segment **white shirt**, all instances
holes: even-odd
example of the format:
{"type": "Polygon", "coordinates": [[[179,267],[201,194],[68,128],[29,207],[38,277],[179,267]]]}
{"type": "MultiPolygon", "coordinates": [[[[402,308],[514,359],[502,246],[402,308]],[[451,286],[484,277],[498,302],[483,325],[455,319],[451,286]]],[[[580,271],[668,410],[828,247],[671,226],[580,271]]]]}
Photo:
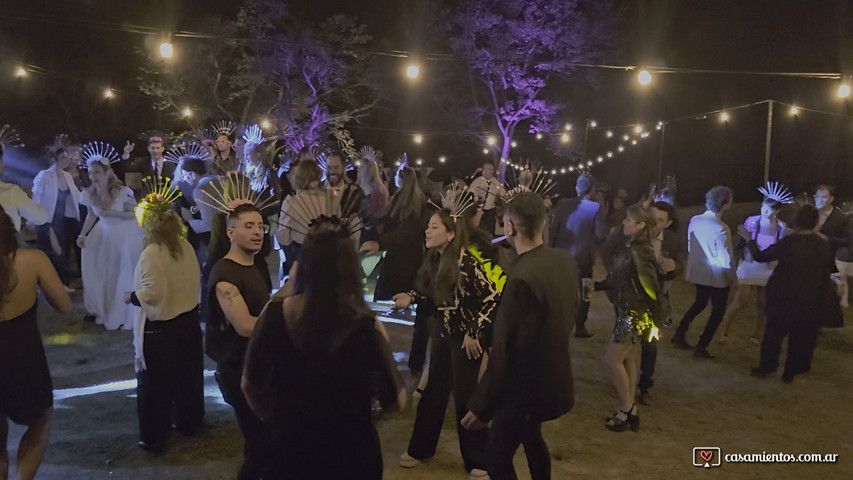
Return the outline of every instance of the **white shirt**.
{"type": "Polygon", "coordinates": [[[186,240],[181,239],[182,253],[178,259],[173,258],[165,247],[153,243],[144,248],[140,256],[134,275],[134,288],[143,310],[150,321],[163,321],[172,319],[195,308],[199,304],[200,282],[200,269],[193,248],[186,240]]]}
{"type": "Polygon", "coordinates": [[[0,182],[0,206],[2,206],[5,212],[10,218],[16,230],[20,230],[22,216],[31,223],[37,225],[41,225],[47,222],[48,216],[44,208],[33,201],[18,185],[4,182],[0,182]]]}
{"type": "Polygon", "coordinates": [[[497,199],[505,194],[505,190],[502,184],[495,178],[487,179],[485,177],[481,176],[472,181],[472,182],[468,189],[471,192],[479,199],[484,202],[483,210],[491,210],[495,208],[495,204],[497,199]]]}
{"type": "MultiPolygon", "coordinates": [[[[58,193],[58,182],[56,165],[53,166],[38,173],[33,182],[33,201],[42,206],[46,213],[48,219],[53,219],[58,193]]],[[[79,199],[80,193],[76,186],[70,173],[63,171],[64,176],[70,192],[68,199],[65,204],[65,209],[64,216],[80,220],[79,203],[79,199]]]]}
{"type": "Polygon", "coordinates": [[[733,259],[732,237],[730,228],[711,211],[692,217],[688,229],[688,256],[685,271],[685,278],[688,282],[700,285],[721,288],[728,287],[734,282],[735,274],[733,259]]]}

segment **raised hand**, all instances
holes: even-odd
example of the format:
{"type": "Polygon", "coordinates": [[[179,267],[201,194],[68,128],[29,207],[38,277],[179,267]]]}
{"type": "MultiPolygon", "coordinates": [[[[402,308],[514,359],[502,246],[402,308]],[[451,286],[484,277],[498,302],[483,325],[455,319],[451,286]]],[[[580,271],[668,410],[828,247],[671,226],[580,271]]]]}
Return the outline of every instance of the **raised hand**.
{"type": "Polygon", "coordinates": [[[135,148],[135,144],[128,140],[123,150],[124,155],[125,155],[129,156],[134,149],[135,148]]]}

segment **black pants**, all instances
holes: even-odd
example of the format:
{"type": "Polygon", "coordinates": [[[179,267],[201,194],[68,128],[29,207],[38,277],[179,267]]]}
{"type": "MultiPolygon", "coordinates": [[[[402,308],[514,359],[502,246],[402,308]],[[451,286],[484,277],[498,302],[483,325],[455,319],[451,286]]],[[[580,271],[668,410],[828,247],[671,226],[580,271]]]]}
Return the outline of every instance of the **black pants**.
{"type": "Polygon", "coordinates": [[[490,239],[494,236],[497,220],[496,213],[496,208],[493,208],[489,210],[484,210],[480,223],[481,228],[487,232],[490,239]]]}
{"type": "Polygon", "coordinates": [[[580,300],[576,311],[575,324],[575,332],[583,331],[586,330],[585,323],[587,320],[591,302],[585,301],[583,299],[583,285],[582,278],[592,278],[592,270],[591,267],[589,269],[583,268],[579,270],[579,283],[578,281],[580,300]]]}
{"type": "Polygon", "coordinates": [[[512,408],[504,408],[498,411],[491,424],[489,443],[488,474],[492,480],[516,480],[517,478],[513,465],[513,458],[519,444],[523,445],[527,459],[532,480],[547,480],[551,478],[551,467],[550,458],[547,446],[541,434],[541,423],[530,416],[512,408]]]}
{"type": "Polygon", "coordinates": [[[778,360],[781,353],[781,344],[787,335],[788,341],[788,350],[783,375],[797,375],[810,371],[811,363],[816,342],[819,321],[815,318],[793,314],[794,315],[768,315],[764,338],[761,347],[759,368],[766,371],[775,371],[778,366],[778,360]]]}
{"type": "Polygon", "coordinates": [[[195,433],[201,426],[204,412],[203,361],[202,336],[199,324],[198,308],[167,321],[145,321],[143,350],[147,368],[137,373],[137,404],[140,439],[150,444],[163,444],[167,439],[172,423],[172,410],[174,406],[174,423],[178,430],[185,434],[195,433]]]}
{"type": "Polygon", "coordinates": [[[654,385],[653,377],[655,369],[657,356],[657,349],[658,339],[649,339],[647,335],[643,335],[641,341],[641,347],[642,347],[640,368],[639,387],[641,392],[646,391],[654,385]]]}
{"type": "Polygon", "coordinates": [[[682,318],[678,327],[675,333],[676,337],[683,338],[689,328],[690,323],[706,308],[709,300],[711,301],[711,313],[704,330],[696,347],[706,348],[710,343],[725,313],[729,291],[729,287],[720,288],[696,284],[696,296],[694,302],[682,318]]]}
{"type": "MultiPolygon", "coordinates": [[[[76,240],[77,223],[76,219],[68,217],[63,217],[54,224],[45,224],[38,227],[37,232],[37,244],[38,248],[45,252],[55,269],[63,284],[67,285],[74,278],[80,276],[79,268],[75,269],[71,267],[71,259],[72,248],[75,244],[76,240]],[[50,230],[53,230],[61,250],[59,254],[54,251],[50,237],[50,230]]],[[[78,256],[78,265],[80,256],[78,256]]]]}
{"type": "Polygon", "coordinates": [[[488,429],[473,431],[461,427],[461,420],[468,411],[467,404],[477,384],[481,359],[470,360],[462,348],[462,335],[452,337],[433,338],[430,360],[429,380],[417,408],[416,418],[407,453],[417,459],[426,459],[434,456],[440,435],[451,390],[454,396],[457,429],[462,457],[466,470],[487,468],[488,429]]]}
{"type": "Polygon", "coordinates": [[[426,355],[428,343],[430,336],[432,317],[436,311],[432,301],[426,299],[418,304],[417,308],[410,352],[408,362],[408,367],[410,371],[422,371],[426,360],[426,355]]]}
{"type": "Polygon", "coordinates": [[[224,400],[234,409],[236,419],[244,440],[244,459],[238,474],[238,480],[256,480],[261,478],[261,474],[267,459],[265,445],[263,423],[250,408],[241,389],[242,364],[231,364],[217,363],[216,379],[224,400]]]}

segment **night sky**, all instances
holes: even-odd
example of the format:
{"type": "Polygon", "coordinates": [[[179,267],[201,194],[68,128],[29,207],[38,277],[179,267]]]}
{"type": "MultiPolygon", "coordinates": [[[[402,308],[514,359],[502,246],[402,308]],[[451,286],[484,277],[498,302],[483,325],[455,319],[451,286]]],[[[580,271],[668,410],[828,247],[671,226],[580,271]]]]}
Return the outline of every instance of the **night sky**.
{"type": "MultiPolygon", "coordinates": [[[[239,1],[42,1],[2,0],[0,12],[0,123],[12,123],[23,134],[33,154],[59,132],[79,132],[79,141],[101,138],[115,143],[152,128],[174,128],[172,119],[150,109],[151,102],[134,87],[140,58],[134,52],[152,39],[137,34],[94,28],[102,22],[180,30],[202,12],[233,18],[239,8],[239,1]],[[17,80],[13,71],[24,62],[48,69],[17,80]],[[108,84],[119,91],[114,101],[104,102],[102,92],[108,84]]],[[[853,6],[847,1],[685,0],[620,2],[621,25],[612,64],[722,70],[853,73],[853,6]]],[[[836,95],[838,80],[688,73],[656,76],[650,88],[640,88],[631,72],[601,71],[595,91],[561,84],[569,109],[561,115],[578,128],[589,118],[602,126],[656,122],[768,99],[850,116],[852,100],[842,101],[836,95]]],[[[767,104],[731,112],[728,124],[712,118],[667,124],[663,161],[664,172],[677,174],[682,204],[698,204],[705,189],[719,183],[732,185],[738,200],[756,200],[763,172],[767,104]]],[[[406,83],[401,59],[382,59],[378,64],[394,83],[394,97],[358,128],[352,129],[357,141],[381,147],[392,157],[404,150],[428,160],[447,153],[456,169],[472,169],[483,159],[480,144],[442,130],[427,82],[418,87],[406,83]],[[411,143],[411,131],[438,132],[417,148],[411,143]]],[[[804,112],[793,118],[782,105],[775,106],[771,177],[802,191],[824,182],[836,184],[843,195],[853,193],[853,118],[804,112]]],[[[292,15],[314,21],[336,13],[350,14],[367,24],[378,49],[443,52],[448,48],[429,23],[430,13],[451,2],[397,0],[354,2],[317,0],[293,3],[292,15]]],[[[640,145],[592,170],[615,187],[626,185],[637,196],[657,174],[660,149],[660,134],[654,133],[640,145]]],[[[518,133],[520,156],[539,156],[548,167],[568,166],[568,162],[536,149],[530,134],[518,133]]],[[[599,129],[591,133],[586,153],[593,157],[614,148],[599,129]]],[[[572,176],[559,176],[564,185],[573,183],[572,176]]],[[[430,63],[425,64],[423,75],[429,75],[430,63]]]]}

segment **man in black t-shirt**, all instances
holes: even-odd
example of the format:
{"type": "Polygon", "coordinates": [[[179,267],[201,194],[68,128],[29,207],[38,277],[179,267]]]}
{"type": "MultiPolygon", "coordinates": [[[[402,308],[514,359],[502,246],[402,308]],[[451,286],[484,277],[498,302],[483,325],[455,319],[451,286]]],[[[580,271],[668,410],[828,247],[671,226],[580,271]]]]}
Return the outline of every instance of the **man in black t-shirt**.
{"type": "Polygon", "coordinates": [[[227,255],[216,263],[210,274],[207,311],[206,345],[207,355],[217,362],[216,377],[224,400],[234,408],[240,430],[244,437],[244,460],[238,475],[239,480],[259,479],[265,458],[262,439],[262,423],[250,409],[241,390],[241,378],[245,353],[249,338],[263,308],[269,299],[270,281],[254,264],[254,257],[261,249],[267,227],[258,209],[252,203],[239,206],[230,212],[227,219],[227,234],[232,244],[227,255]]]}

